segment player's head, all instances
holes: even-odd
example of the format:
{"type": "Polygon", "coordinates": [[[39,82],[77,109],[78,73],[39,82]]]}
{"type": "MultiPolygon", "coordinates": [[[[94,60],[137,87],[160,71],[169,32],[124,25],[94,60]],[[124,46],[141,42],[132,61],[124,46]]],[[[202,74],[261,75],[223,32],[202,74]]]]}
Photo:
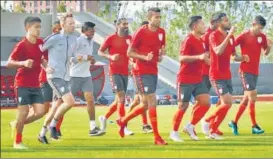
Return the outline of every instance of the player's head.
{"type": "Polygon", "coordinates": [[[215,19],[214,18],[215,14],[216,13],[212,14],[212,16],[210,20],[210,29],[214,30],[217,29],[217,23],[215,19]]]}
{"type": "Polygon", "coordinates": [[[95,24],[91,22],[85,22],[82,27],[82,33],[86,35],[88,38],[88,39],[92,39],[95,33],[95,27],[94,29],[95,25],[95,24]]]}
{"type": "Polygon", "coordinates": [[[149,24],[150,24],[155,27],[159,27],[161,22],[161,10],[159,8],[153,7],[154,8],[149,8],[148,10],[148,14],[147,16],[149,24]]]}
{"type": "Polygon", "coordinates": [[[231,29],[231,24],[226,14],[224,13],[216,13],[213,17],[213,18],[215,21],[218,27],[222,28],[223,30],[227,30],[226,31],[231,29]]]}
{"type": "Polygon", "coordinates": [[[143,21],[140,26],[146,25],[150,23],[147,21],[143,21]]]}
{"type": "Polygon", "coordinates": [[[253,21],[252,25],[252,29],[254,34],[257,35],[261,34],[263,29],[266,25],[266,21],[263,17],[259,15],[260,16],[256,16],[253,21]]]}
{"type": "Polygon", "coordinates": [[[62,28],[60,24],[60,22],[61,21],[57,20],[53,23],[52,32],[55,33],[59,33],[60,32],[62,28]]]}
{"type": "Polygon", "coordinates": [[[34,17],[30,16],[26,18],[24,22],[24,25],[26,30],[29,35],[33,36],[38,38],[40,36],[41,24],[41,19],[38,17],[34,17]]]}
{"type": "Polygon", "coordinates": [[[64,29],[64,32],[69,33],[73,33],[75,29],[75,22],[72,14],[70,13],[65,14],[64,16],[62,16],[60,20],[62,28],[64,29]]]}
{"type": "Polygon", "coordinates": [[[119,32],[124,35],[128,35],[129,33],[128,22],[126,18],[119,18],[121,19],[117,19],[115,24],[118,31],[119,32]]]}
{"type": "Polygon", "coordinates": [[[188,27],[193,31],[201,35],[205,33],[206,29],[205,23],[202,19],[202,16],[193,16],[189,18],[189,22],[188,27]]]}

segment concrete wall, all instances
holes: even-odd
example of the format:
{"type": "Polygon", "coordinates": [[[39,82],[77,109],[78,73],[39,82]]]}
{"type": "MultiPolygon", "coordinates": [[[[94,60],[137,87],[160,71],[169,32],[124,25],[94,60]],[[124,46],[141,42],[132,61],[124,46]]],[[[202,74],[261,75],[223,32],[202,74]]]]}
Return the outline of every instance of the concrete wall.
{"type": "MultiPolygon", "coordinates": [[[[24,21],[27,16],[37,16],[42,20],[41,37],[45,37],[51,34],[51,28],[52,18],[50,14],[37,14],[21,13],[17,13],[1,12],[1,38],[2,36],[9,37],[22,37],[26,34],[24,26],[24,21]]],[[[2,48],[2,44],[1,42],[1,46],[2,48]]]]}

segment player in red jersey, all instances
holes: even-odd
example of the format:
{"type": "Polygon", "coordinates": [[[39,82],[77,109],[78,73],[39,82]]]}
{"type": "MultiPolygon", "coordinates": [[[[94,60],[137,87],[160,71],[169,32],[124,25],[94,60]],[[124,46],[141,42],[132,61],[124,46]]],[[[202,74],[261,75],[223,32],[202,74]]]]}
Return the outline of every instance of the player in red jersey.
{"type": "MultiPolygon", "coordinates": [[[[217,24],[215,20],[212,15],[210,22],[210,25],[206,32],[202,37],[203,41],[204,40],[206,48],[206,51],[210,52],[209,51],[209,37],[211,33],[217,29],[217,24]]],[[[209,74],[210,64],[204,63],[203,62],[202,69],[203,80],[207,87],[210,92],[211,86],[211,84],[209,78],[209,74]]],[[[209,134],[209,128],[202,126],[202,130],[205,135],[208,136],[209,134]]],[[[210,120],[209,118],[208,120],[213,123],[215,119],[215,118],[213,115],[210,120]]],[[[219,135],[223,135],[223,134],[219,129],[215,132],[219,135]]],[[[220,105],[220,100],[217,101],[216,107],[220,105]]],[[[203,125],[205,124],[204,120],[202,120],[201,123],[203,125]]]]}
{"type": "MultiPolygon", "coordinates": [[[[121,18],[116,21],[117,32],[114,34],[107,37],[105,41],[100,48],[98,54],[101,56],[106,58],[110,60],[109,71],[110,81],[111,81],[113,92],[115,92],[115,99],[109,107],[109,109],[106,114],[99,117],[99,121],[101,122],[101,131],[106,132],[106,121],[117,109],[120,117],[125,116],[125,94],[127,90],[128,80],[128,75],[129,71],[128,70],[129,60],[127,54],[127,50],[132,38],[128,33],[128,24],[127,19],[121,18]],[[110,54],[105,53],[107,49],[110,54]]],[[[126,134],[129,135],[134,134],[126,128],[126,134]]]]}
{"type": "Polygon", "coordinates": [[[136,63],[137,83],[138,90],[141,94],[141,101],[140,105],[136,106],[133,110],[124,117],[120,118],[117,122],[120,127],[119,133],[121,137],[124,137],[124,129],[128,121],[137,116],[141,114],[147,109],[149,110],[150,121],[153,129],[154,135],[154,143],[158,145],[165,145],[168,143],[162,139],[158,131],[157,119],[156,102],[156,95],[155,93],[157,85],[157,78],[158,70],[157,66],[158,62],[158,58],[160,57],[160,52],[165,55],[165,48],[164,50],[165,42],[165,30],[162,28],[160,26],[161,13],[159,8],[150,8],[147,15],[149,24],[143,26],[138,29],[133,38],[127,53],[130,58],[136,59],[136,63]]]}
{"type": "Polygon", "coordinates": [[[40,65],[43,64],[42,55],[43,57],[43,52],[40,51],[39,46],[41,44],[43,44],[43,40],[39,38],[40,34],[41,26],[41,22],[40,18],[36,17],[27,17],[25,20],[24,25],[27,32],[26,36],[15,46],[8,60],[7,67],[10,68],[16,68],[17,72],[15,78],[15,93],[17,98],[18,108],[18,113],[16,121],[10,122],[13,131],[16,131],[16,135],[13,147],[16,149],[28,149],[22,142],[22,135],[23,129],[25,124],[31,123],[41,118],[45,114],[45,110],[44,103],[42,95],[39,84],[39,75],[41,67],[40,65]],[[32,106],[34,111],[29,114],[29,106],[32,106]]]}
{"type": "Polygon", "coordinates": [[[178,109],[174,116],[173,121],[173,130],[170,134],[170,139],[176,142],[180,142],[184,141],[179,137],[178,129],[184,114],[188,108],[191,97],[192,94],[196,101],[192,114],[191,121],[184,127],[184,131],[194,140],[199,140],[194,131],[194,127],[202,118],[208,110],[210,106],[209,96],[208,89],[202,78],[202,66],[204,62],[209,64],[209,53],[206,49],[205,44],[201,36],[205,34],[205,24],[201,16],[191,16],[189,22],[189,28],[191,29],[191,33],[187,36],[181,44],[180,55],[180,69],[177,75],[177,87],[178,105],[178,109]]]}
{"type": "MultiPolygon", "coordinates": [[[[136,60],[135,60],[131,58],[130,61],[132,67],[131,70],[131,75],[134,81],[134,84],[136,89],[133,101],[130,105],[130,109],[129,112],[133,110],[136,106],[140,104],[141,95],[140,94],[138,90],[137,89],[136,83],[137,85],[136,76],[136,70],[135,72],[136,64],[136,60]]],[[[142,117],[142,122],[143,126],[142,129],[143,133],[151,133],[153,132],[152,127],[148,124],[147,115],[147,111],[146,111],[141,115],[142,117]]],[[[146,21],[143,21],[141,24],[141,26],[146,25],[150,22],[146,21]]]]}
{"type": "Polygon", "coordinates": [[[238,129],[237,124],[242,114],[245,110],[248,105],[249,109],[249,114],[251,119],[252,125],[252,134],[261,134],[265,131],[259,127],[256,121],[255,110],[255,104],[257,97],[257,91],[256,87],[259,73],[260,56],[263,50],[264,55],[268,55],[272,46],[272,44],[267,39],[266,35],[262,31],[266,24],[266,20],[261,16],[256,16],[254,20],[250,29],[240,34],[236,39],[236,45],[240,45],[241,49],[243,55],[248,55],[251,61],[247,63],[243,62],[240,65],[239,71],[241,78],[244,91],[244,97],[240,104],[239,108],[234,120],[229,123],[229,127],[231,127],[234,135],[238,135],[238,129]]]}
{"type": "Polygon", "coordinates": [[[218,26],[217,30],[212,33],[209,38],[209,44],[211,64],[210,71],[209,73],[211,82],[218,96],[220,95],[221,105],[216,108],[212,115],[205,119],[203,126],[206,127],[210,127],[211,131],[208,137],[214,139],[219,139],[217,140],[224,139],[218,135],[217,132],[219,125],[221,124],[225,117],[232,104],[232,91],[233,91],[232,87],[230,65],[230,57],[233,55],[235,61],[241,61],[248,62],[249,60],[248,55],[238,56],[235,52],[235,40],[233,34],[235,31],[235,27],[231,26],[231,24],[226,14],[224,13],[218,13],[214,15],[214,17],[218,26]],[[210,125],[209,120],[212,116],[217,117],[215,121],[210,125]]]}

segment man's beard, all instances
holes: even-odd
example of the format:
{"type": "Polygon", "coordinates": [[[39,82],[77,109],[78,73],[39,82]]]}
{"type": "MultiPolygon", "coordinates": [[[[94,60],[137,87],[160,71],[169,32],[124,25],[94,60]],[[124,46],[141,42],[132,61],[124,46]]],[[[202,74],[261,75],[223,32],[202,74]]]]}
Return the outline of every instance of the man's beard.
{"type": "Polygon", "coordinates": [[[121,29],[121,33],[124,35],[128,35],[129,33],[129,29],[127,28],[125,29],[121,29]]]}

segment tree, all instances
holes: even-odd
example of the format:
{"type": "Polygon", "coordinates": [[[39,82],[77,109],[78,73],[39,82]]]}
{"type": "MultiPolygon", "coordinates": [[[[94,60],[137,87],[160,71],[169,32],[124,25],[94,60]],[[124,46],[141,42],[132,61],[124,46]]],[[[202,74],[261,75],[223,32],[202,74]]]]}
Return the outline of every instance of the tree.
{"type": "Polygon", "coordinates": [[[14,12],[21,13],[25,13],[26,12],[24,7],[23,6],[22,7],[23,3],[16,5],[14,9],[14,12]]]}
{"type": "Polygon", "coordinates": [[[61,2],[57,7],[57,12],[61,13],[65,13],[66,11],[66,4],[65,6],[64,2],[61,2]]]}

